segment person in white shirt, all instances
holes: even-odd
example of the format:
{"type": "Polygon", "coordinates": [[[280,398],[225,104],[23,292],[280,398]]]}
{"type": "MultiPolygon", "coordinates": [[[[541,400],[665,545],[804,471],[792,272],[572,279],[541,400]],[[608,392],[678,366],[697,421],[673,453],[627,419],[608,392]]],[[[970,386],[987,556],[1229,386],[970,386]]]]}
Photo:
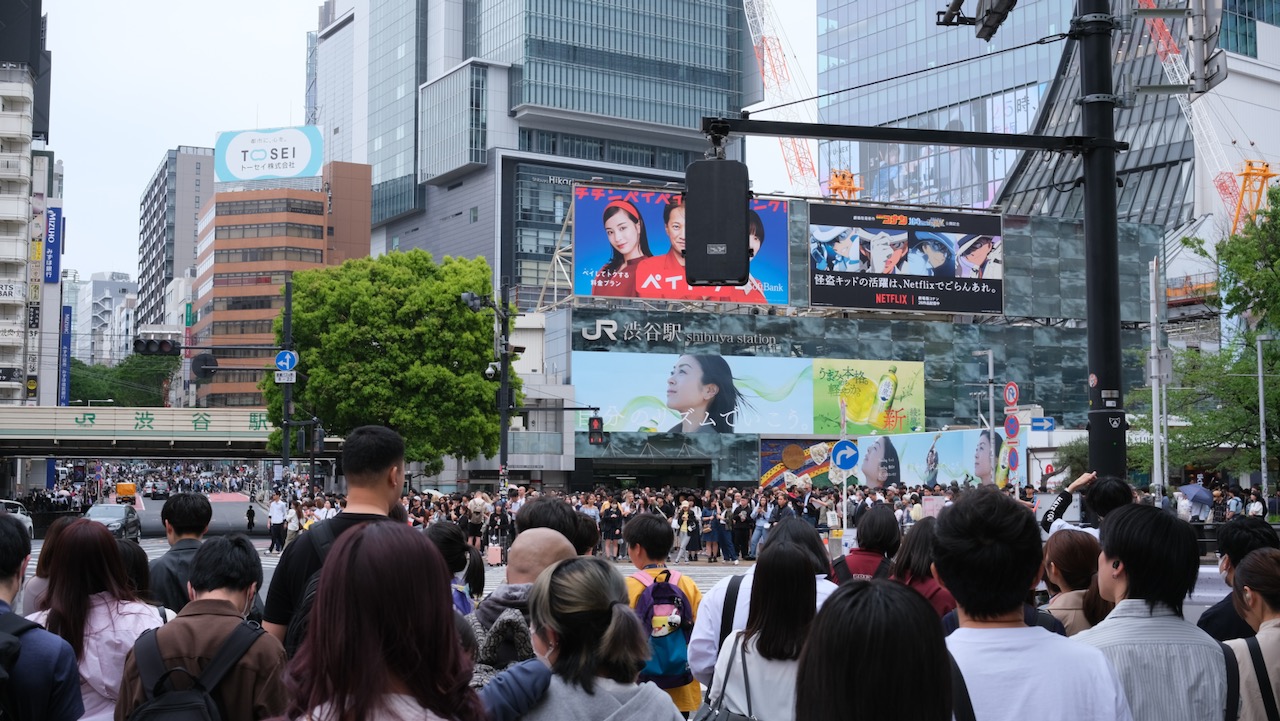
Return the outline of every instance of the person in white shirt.
{"type": "MultiPolygon", "coordinates": [[[[698,620],[694,627],[688,646],[688,660],[692,673],[702,684],[710,683],[721,648],[721,625],[727,596],[733,577],[725,577],[704,595],[699,607],[698,620]]],[[[815,529],[799,518],[789,518],[773,526],[759,553],[776,543],[790,543],[808,550],[807,562],[816,582],[815,610],[820,608],[838,587],[826,577],[831,566],[820,538],[815,529]]],[[[730,630],[737,631],[746,629],[758,567],[752,567],[742,577],[730,621],[730,630]]]]}
{"type": "Polygon", "coordinates": [[[1130,721],[1132,717],[1121,680],[1105,655],[1094,648],[1036,626],[1026,626],[1024,611],[1025,596],[1040,580],[1043,560],[1039,527],[1031,510],[993,487],[969,491],[940,513],[936,526],[933,575],[956,598],[959,626],[945,642],[961,673],[978,720],[985,721],[1019,721],[1032,718],[1042,721],[1130,721]],[[1055,669],[1052,684],[1023,683],[1027,669],[1034,668],[1055,669]]]}
{"type": "Polygon", "coordinates": [[[798,544],[771,540],[761,552],[755,568],[758,582],[752,585],[750,609],[745,629],[730,634],[719,653],[714,676],[707,698],[710,705],[752,718],[768,719],[772,721],[794,721],[796,700],[796,671],[799,657],[815,614],[816,600],[816,580],[809,567],[809,550],[798,544]]]}
{"type": "Polygon", "coordinates": [[[288,508],[278,492],[272,495],[272,500],[269,506],[269,515],[271,544],[268,549],[268,553],[283,551],[285,543],[285,532],[284,528],[285,516],[288,508]]]}

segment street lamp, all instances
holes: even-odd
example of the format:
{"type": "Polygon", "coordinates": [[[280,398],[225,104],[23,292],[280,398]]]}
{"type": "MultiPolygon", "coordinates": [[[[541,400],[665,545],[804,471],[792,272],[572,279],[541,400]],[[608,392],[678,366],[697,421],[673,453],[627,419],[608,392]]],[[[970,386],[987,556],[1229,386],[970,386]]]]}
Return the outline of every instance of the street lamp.
{"type": "Polygon", "coordinates": [[[1263,342],[1274,340],[1272,335],[1261,334],[1256,337],[1257,369],[1259,408],[1260,434],[1260,473],[1262,492],[1265,498],[1267,491],[1267,460],[1266,439],[1267,427],[1266,423],[1264,377],[1263,356],[1263,342]]]}
{"type": "Polygon", "coordinates": [[[510,285],[504,281],[501,287],[501,304],[495,304],[492,299],[469,292],[461,292],[460,299],[472,312],[478,312],[487,307],[493,309],[499,322],[500,360],[498,406],[500,418],[499,458],[499,485],[505,492],[508,482],[508,450],[509,416],[511,408],[510,395],[510,364],[511,346],[509,341],[510,325],[510,285]]]}
{"type": "Polygon", "coordinates": [[[971,352],[973,357],[986,357],[988,369],[987,379],[988,395],[988,423],[991,434],[989,438],[990,466],[993,480],[995,475],[996,463],[996,452],[994,418],[994,359],[992,350],[979,350],[971,352]]]}
{"type": "Polygon", "coordinates": [[[112,404],[116,403],[115,399],[108,398],[106,399],[91,399],[86,401],[84,400],[72,400],[67,403],[72,405],[87,404],[88,407],[92,407],[95,403],[100,404],[112,404]]]}

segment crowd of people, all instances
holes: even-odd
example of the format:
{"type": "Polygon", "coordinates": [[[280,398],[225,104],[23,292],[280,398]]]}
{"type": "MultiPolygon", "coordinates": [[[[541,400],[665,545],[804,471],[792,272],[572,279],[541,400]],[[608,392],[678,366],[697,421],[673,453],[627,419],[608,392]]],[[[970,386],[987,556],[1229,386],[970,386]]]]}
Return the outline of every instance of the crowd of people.
{"type": "Polygon", "coordinates": [[[853,716],[884,720],[1100,719],[1177,721],[1272,718],[1280,650],[1280,539],[1265,521],[1244,514],[1224,522],[1219,532],[1222,571],[1233,591],[1192,625],[1182,607],[1200,575],[1196,532],[1174,512],[1147,505],[1123,479],[1084,474],[1056,498],[1039,522],[1025,500],[987,486],[952,494],[938,516],[921,517],[905,531],[892,504],[874,500],[858,514],[858,548],[832,561],[817,529],[824,506],[810,487],[766,493],[581,495],[577,499],[520,493],[498,501],[480,495],[445,501],[446,519],[415,518],[404,498],[404,441],[391,429],[369,425],[351,432],[342,450],[348,488],[341,511],[286,539],[262,609],[255,611],[263,576],[260,554],[243,534],[204,539],[212,513],[208,499],[197,493],[175,494],[161,512],[171,551],[154,562],[92,521],[66,519],[50,530],[32,581],[24,579],[32,544],[11,517],[0,516],[0,615],[18,647],[0,713],[19,719],[145,719],[166,704],[205,702],[223,718],[324,721],[732,719],[833,721],[853,716]],[[726,560],[745,547],[758,561],[705,590],[679,570],[693,535],[728,504],[729,536],[716,540],[726,560]],[[504,582],[486,595],[459,583],[480,561],[478,541],[496,513],[510,516],[504,582]],[[761,537],[732,539],[738,507],[769,510],[761,537]],[[1064,521],[1078,490],[1100,523],[1083,528],[1064,521]],[[599,538],[615,504],[629,504],[610,554],[599,538]],[[927,681],[904,695],[892,686],[867,685],[899,672],[927,681]],[[1052,597],[1038,608],[1035,591],[1043,579],[1052,597]],[[1053,669],[1042,683],[1027,675],[1029,669],[1053,669]]]}

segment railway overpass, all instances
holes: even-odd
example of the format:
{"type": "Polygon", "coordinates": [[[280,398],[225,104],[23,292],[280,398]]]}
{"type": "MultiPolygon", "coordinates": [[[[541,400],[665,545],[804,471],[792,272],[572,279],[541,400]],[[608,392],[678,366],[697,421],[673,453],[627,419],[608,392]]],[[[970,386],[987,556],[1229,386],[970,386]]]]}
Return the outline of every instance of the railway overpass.
{"type": "MultiPolygon", "coordinates": [[[[0,457],[153,458],[227,458],[248,459],[277,457],[267,451],[267,440],[273,428],[263,408],[145,408],[104,406],[82,407],[16,407],[0,407],[0,457]]],[[[330,459],[337,454],[341,438],[326,438],[324,452],[316,455],[330,459]]]]}

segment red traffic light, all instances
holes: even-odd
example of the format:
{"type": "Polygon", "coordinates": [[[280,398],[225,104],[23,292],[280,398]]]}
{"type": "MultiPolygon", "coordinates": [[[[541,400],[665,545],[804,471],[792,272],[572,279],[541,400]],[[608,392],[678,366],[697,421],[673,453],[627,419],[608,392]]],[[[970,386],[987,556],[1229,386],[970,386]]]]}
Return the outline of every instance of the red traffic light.
{"type": "Polygon", "coordinates": [[[602,417],[593,415],[589,420],[588,428],[589,432],[588,440],[590,445],[605,445],[606,441],[602,417]]]}

